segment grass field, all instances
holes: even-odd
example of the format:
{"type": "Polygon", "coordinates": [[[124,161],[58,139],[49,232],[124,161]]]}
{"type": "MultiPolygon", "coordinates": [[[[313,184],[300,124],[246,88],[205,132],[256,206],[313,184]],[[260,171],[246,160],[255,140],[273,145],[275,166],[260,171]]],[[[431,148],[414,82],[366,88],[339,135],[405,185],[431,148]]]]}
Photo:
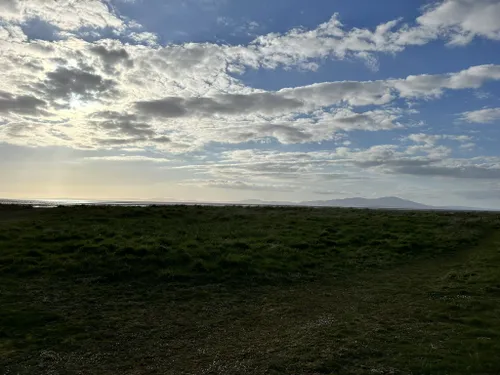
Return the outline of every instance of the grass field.
{"type": "Polygon", "coordinates": [[[491,213],[416,212],[323,208],[223,207],[178,206],[146,207],[62,207],[46,209],[0,205],[0,374],[379,374],[500,374],[500,215],[491,213]]]}

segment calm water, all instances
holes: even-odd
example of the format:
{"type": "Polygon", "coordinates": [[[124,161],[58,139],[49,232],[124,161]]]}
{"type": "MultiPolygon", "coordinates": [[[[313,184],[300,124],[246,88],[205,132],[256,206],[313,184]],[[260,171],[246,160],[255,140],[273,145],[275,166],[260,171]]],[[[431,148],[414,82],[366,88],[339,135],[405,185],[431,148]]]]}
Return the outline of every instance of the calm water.
{"type": "Polygon", "coordinates": [[[195,202],[184,202],[146,201],[120,201],[88,200],[57,199],[44,199],[36,200],[38,199],[28,200],[4,199],[0,199],[0,204],[9,204],[30,205],[36,208],[47,208],[61,206],[90,205],[101,205],[124,206],[140,206],[144,207],[154,205],[204,205],[219,206],[234,205],[237,203],[217,203],[195,202]]]}
{"type": "Polygon", "coordinates": [[[62,205],[73,205],[90,204],[94,204],[99,203],[95,201],[83,200],[51,200],[53,199],[47,200],[27,200],[5,199],[0,199],[0,204],[12,204],[27,205],[31,205],[35,207],[48,207],[62,205]]]}

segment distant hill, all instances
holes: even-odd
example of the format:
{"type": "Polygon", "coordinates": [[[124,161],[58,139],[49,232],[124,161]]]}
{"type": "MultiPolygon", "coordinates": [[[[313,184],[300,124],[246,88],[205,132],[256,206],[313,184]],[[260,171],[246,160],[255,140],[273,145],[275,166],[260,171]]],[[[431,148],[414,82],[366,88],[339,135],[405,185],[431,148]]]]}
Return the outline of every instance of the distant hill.
{"type": "Polygon", "coordinates": [[[383,208],[398,209],[421,210],[470,210],[468,211],[485,210],[485,209],[466,207],[456,207],[434,206],[427,205],[397,197],[393,197],[370,198],[354,197],[350,198],[327,200],[305,201],[300,202],[278,201],[266,201],[255,199],[245,200],[238,203],[242,204],[263,205],[274,205],[281,206],[285,205],[304,206],[308,206],[341,207],[366,208],[383,208]]]}
{"type": "Polygon", "coordinates": [[[266,201],[258,199],[247,199],[249,200],[244,200],[239,202],[235,202],[235,204],[239,204],[258,205],[275,205],[279,206],[286,205],[295,205],[293,206],[301,205],[301,203],[286,201],[266,201]]]}
{"type": "Polygon", "coordinates": [[[387,208],[410,209],[430,209],[434,207],[403,199],[396,197],[385,197],[370,199],[366,198],[354,197],[352,198],[339,199],[319,201],[311,201],[301,202],[301,204],[316,206],[324,206],[347,207],[374,208],[387,208]]]}

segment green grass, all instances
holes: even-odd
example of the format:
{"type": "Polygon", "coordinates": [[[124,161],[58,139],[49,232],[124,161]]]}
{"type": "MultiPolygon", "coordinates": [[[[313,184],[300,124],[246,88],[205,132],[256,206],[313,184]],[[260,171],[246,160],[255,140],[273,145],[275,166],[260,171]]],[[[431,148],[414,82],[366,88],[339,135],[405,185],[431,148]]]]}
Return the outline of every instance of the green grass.
{"type": "Polygon", "coordinates": [[[500,215],[489,213],[416,212],[302,208],[169,206],[165,207],[66,207],[39,209],[16,206],[0,206],[0,373],[25,374],[43,373],[150,374],[500,374],[500,247],[500,215]]]}

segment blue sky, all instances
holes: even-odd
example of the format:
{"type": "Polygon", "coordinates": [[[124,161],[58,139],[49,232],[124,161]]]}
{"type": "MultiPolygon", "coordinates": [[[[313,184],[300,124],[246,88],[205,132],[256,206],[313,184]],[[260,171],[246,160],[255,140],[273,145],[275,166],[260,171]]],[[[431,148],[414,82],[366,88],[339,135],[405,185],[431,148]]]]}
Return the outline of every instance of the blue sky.
{"type": "Polygon", "coordinates": [[[426,203],[500,208],[500,0],[382,1],[278,0],[274,1],[188,0],[91,0],[85,1],[10,0],[0,3],[0,174],[10,177],[0,184],[0,196],[7,198],[154,199],[229,201],[253,198],[298,201],[358,196],[371,197],[394,195],[426,203]]]}

